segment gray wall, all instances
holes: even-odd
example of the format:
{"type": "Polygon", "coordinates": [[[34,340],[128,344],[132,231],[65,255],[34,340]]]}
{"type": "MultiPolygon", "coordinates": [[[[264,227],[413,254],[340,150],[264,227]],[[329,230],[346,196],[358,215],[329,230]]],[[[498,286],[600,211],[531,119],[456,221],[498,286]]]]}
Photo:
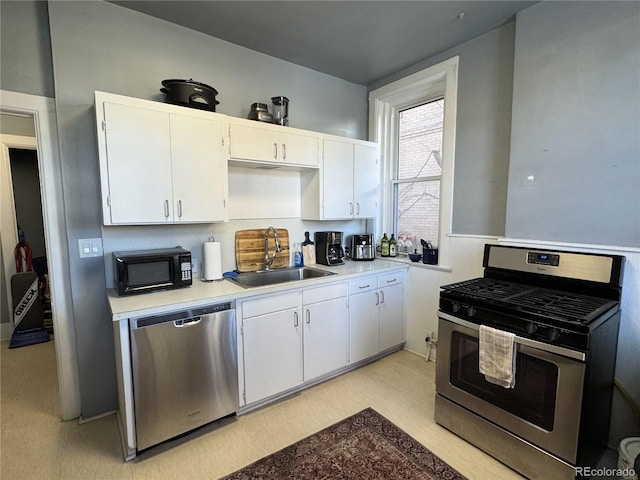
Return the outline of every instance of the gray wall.
{"type": "Polygon", "coordinates": [[[47,8],[47,3],[43,1],[11,1],[1,0],[0,5],[0,89],[48,97],[54,97],[54,88],[47,8]]]}
{"type": "MultiPolygon", "coordinates": [[[[357,138],[366,138],[366,88],[267,56],[109,3],[49,1],[49,14],[55,78],[55,93],[65,200],[67,232],[69,241],[73,301],[78,349],[82,415],[90,417],[116,408],[115,367],[111,323],[105,296],[105,266],[102,258],[80,259],[77,253],[77,238],[104,236],[105,241],[111,240],[111,230],[101,228],[98,164],[96,146],[94,91],[99,90],[141,98],[162,101],[161,80],[171,78],[190,78],[211,85],[219,91],[219,112],[246,118],[251,104],[257,101],[269,103],[272,95],[285,95],[290,98],[290,126],[357,138]]],[[[163,236],[187,245],[195,244],[194,238],[207,239],[208,226],[170,227],[157,236],[158,227],[127,227],[127,235],[141,238],[163,236]]]]}
{"type": "Polygon", "coordinates": [[[453,232],[460,234],[479,234],[500,236],[504,234],[510,135],[513,64],[513,53],[515,24],[512,22],[473,40],[451,49],[369,86],[372,90],[457,55],[459,56],[458,88],[458,99],[453,205],[453,232]]]}
{"type": "Polygon", "coordinates": [[[620,246],[640,247],[640,2],[543,2],[521,12],[517,18],[513,103],[513,111],[506,233],[507,237],[620,246]]]}

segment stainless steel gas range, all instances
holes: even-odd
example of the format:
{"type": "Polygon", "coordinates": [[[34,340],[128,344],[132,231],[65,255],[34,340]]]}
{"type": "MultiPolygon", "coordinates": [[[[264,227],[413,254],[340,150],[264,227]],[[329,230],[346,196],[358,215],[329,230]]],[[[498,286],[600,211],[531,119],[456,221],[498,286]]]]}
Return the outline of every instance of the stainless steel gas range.
{"type": "Polygon", "coordinates": [[[546,480],[576,478],[576,467],[595,467],[608,440],[620,311],[619,306],[625,257],[617,256],[491,245],[486,245],[483,260],[484,276],[442,287],[440,296],[435,415],[436,422],[480,448],[528,478],[546,480]],[[479,332],[481,325],[514,335],[515,383],[510,389],[488,381],[479,368],[479,332]]]}

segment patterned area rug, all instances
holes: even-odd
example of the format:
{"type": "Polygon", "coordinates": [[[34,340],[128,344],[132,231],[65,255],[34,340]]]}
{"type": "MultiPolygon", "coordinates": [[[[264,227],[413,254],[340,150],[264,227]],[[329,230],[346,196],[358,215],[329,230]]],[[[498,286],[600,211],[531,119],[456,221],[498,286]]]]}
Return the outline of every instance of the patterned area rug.
{"type": "Polygon", "coordinates": [[[222,480],[282,480],[286,479],[319,480],[387,480],[391,479],[414,480],[464,480],[465,478],[419,443],[384,417],[372,409],[368,408],[360,412],[223,478],[222,480]]]}

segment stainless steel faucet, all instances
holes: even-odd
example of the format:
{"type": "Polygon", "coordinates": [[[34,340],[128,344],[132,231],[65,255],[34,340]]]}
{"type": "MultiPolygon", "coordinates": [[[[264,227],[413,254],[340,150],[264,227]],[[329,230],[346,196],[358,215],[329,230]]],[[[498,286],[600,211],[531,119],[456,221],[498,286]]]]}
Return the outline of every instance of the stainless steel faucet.
{"type": "Polygon", "coordinates": [[[277,255],[279,253],[283,251],[276,230],[273,226],[269,226],[265,233],[264,240],[265,262],[264,266],[265,270],[270,270],[271,266],[277,255]],[[273,232],[275,243],[275,250],[272,256],[270,258],[268,249],[269,245],[269,236],[270,232],[273,232]]]}

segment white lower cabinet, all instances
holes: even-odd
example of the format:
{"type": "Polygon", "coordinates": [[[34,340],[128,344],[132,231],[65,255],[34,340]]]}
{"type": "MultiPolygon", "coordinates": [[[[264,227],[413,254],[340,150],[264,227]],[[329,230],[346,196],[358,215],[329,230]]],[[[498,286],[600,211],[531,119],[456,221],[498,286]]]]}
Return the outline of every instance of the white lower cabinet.
{"type": "Polygon", "coordinates": [[[303,341],[304,363],[304,381],[312,380],[330,372],[346,366],[347,360],[347,284],[337,284],[324,287],[305,290],[303,294],[303,308],[304,326],[303,341]]]}
{"type": "Polygon", "coordinates": [[[288,390],[345,366],[347,361],[347,285],[342,283],[246,300],[240,304],[241,315],[240,332],[242,339],[244,382],[240,382],[241,396],[245,405],[260,401],[288,390]]]}
{"type": "Polygon", "coordinates": [[[404,287],[405,271],[399,271],[388,274],[362,277],[349,283],[349,364],[353,364],[373,356],[388,349],[404,343],[404,287]]]}
{"type": "Polygon", "coordinates": [[[244,393],[244,401],[249,404],[287,390],[301,384],[303,380],[302,367],[302,327],[300,323],[300,292],[295,292],[243,302],[242,327],[244,359],[244,393]]]}
{"type": "Polygon", "coordinates": [[[390,286],[379,288],[380,295],[379,312],[379,351],[383,351],[387,349],[398,345],[404,342],[404,331],[403,327],[404,321],[404,289],[402,283],[390,286]]]}

